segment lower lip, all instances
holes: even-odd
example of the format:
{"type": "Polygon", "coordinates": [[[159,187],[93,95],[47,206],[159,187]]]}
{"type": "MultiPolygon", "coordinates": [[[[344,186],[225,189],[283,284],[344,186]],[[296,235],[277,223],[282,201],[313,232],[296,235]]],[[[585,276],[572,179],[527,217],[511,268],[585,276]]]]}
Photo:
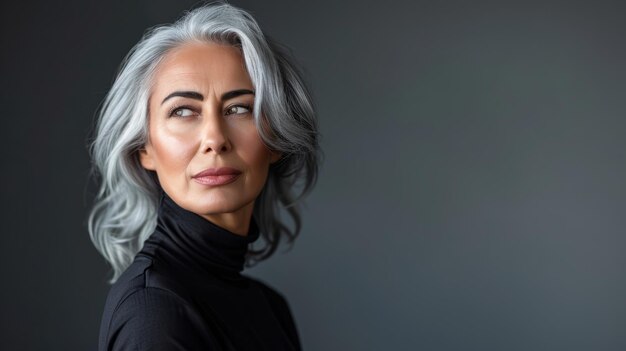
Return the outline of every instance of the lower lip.
{"type": "Polygon", "coordinates": [[[238,178],[240,174],[227,174],[229,175],[209,176],[197,177],[193,178],[195,181],[201,184],[206,185],[221,185],[228,184],[234,181],[238,178]]]}

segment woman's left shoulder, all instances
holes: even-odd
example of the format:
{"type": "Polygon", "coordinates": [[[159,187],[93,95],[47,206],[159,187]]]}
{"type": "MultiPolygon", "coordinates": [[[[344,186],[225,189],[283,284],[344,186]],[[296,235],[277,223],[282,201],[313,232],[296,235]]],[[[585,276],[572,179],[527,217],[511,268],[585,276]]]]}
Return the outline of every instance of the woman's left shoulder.
{"type": "Polygon", "coordinates": [[[294,344],[300,346],[300,340],[297,326],[294,319],[291,309],[286,297],[283,294],[267,283],[257,278],[247,276],[250,280],[252,284],[256,285],[266,298],[267,301],[272,308],[276,316],[280,321],[284,329],[288,334],[294,344]]]}
{"type": "Polygon", "coordinates": [[[283,304],[288,305],[286,297],[280,292],[275,288],[266,282],[258,278],[254,277],[246,276],[254,286],[261,290],[266,297],[270,302],[274,302],[278,304],[283,304]]]}

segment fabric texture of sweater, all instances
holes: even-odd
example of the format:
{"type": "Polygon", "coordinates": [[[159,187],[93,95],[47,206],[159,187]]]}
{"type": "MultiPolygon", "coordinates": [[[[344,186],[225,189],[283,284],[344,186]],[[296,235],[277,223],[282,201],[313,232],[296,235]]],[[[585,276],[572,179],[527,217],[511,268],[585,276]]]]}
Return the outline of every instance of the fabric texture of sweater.
{"type": "Polygon", "coordinates": [[[297,329],[288,304],[284,296],[260,280],[241,274],[249,244],[259,239],[259,228],[252,218],[247,236],[237,235],[176,204],[165,192],[161,191],[158,214],[157,226],[131,264],[113,285],[108,293],[101,322],[98,351],[122,350],[302,350],[297,329]]]}

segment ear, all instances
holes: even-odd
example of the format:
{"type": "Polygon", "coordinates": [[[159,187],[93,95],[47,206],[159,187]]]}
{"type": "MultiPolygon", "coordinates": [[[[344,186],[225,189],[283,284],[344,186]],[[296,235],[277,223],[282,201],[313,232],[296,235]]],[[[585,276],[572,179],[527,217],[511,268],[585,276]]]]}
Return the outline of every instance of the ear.
{"type": "Polygon", "coordinates": [[[139,150],[139,159],[141,164],[145,169],[150,170],[155,170],[155,163],[154,159],[152,155],[152,150],[150,146],[145,146],[145,147],[139,150]]]}
{"type": "Polygon", "coordinates": [[[282,156],[282,152],[276,151],[270,151],[270,164],[272,164],[279,160],[282,156]]]}

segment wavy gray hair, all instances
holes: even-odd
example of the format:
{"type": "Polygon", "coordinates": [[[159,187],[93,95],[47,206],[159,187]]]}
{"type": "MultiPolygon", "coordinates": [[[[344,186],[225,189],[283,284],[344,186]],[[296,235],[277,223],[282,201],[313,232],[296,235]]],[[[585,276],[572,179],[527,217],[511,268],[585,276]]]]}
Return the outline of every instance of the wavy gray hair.
{"type": "Polygon", "coordinates": [[[148,101],[150,88],[155,68],[169,50],[188,42],[213,42],[230,45],[240,49],[255,90],[254,119],[261,138],[269,148],[283,153],[281,160],[270,165],[268,180],[256,200],[253,215],[267,244],[259,250],[250,249],[246,257],[247,267],[274,254],[283,235],[291,244],[301,230],[301,220],[297,204],[308,194],[316,183],[321,153],[319,147],[316,115],[310,93],[287,50],[265,36],[254,19],[248,12],[225,3],[209,3],[187,12],[173,24],[150,28],[125,57],[114,82],[98,112],[94,135],[89,144],[89,152],[92,159],[92,175],[101,180],[88,220],[88,230],[92,241],[97,249],[113,267],[113,277],[108,281],[113,284],[130,264],[156,226],[158,199],[160,186],[154,172],[145,170],[139,162],[138,151],[145,146],[148,135],[148,101]],[[280,218],[281,207],[285,209],[294,222],[294,228],[290,229],[280,218]],[[299,196],[295,196],[293,191],[296,186],[300,187],[299,196]]]}

